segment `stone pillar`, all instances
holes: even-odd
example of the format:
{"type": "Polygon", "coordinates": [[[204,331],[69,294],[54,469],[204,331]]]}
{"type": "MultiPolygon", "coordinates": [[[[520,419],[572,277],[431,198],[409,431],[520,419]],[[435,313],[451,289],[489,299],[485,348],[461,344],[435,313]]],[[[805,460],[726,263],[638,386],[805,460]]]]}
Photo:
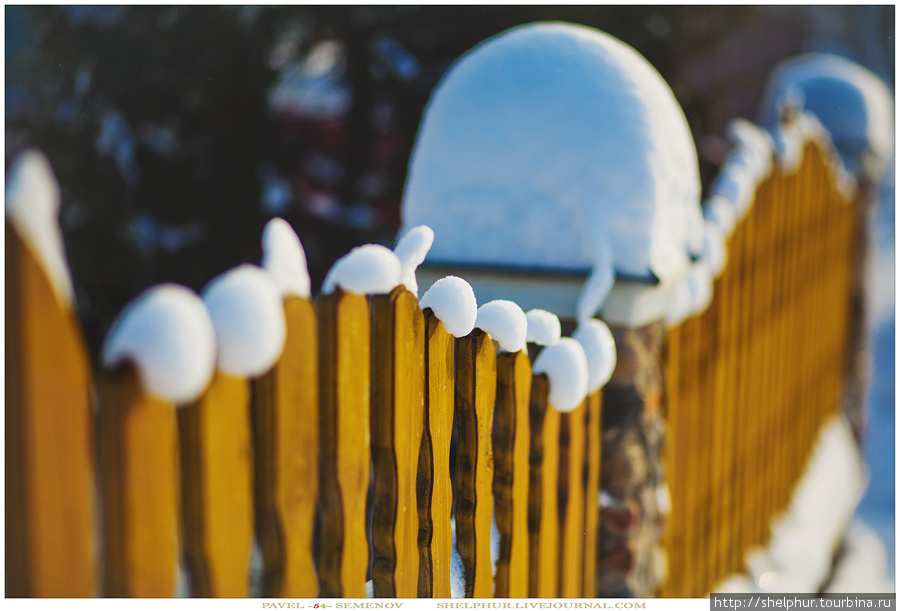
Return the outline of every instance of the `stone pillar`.
{"type": "Polygon", "coordinates": [[[663,578],[664,563],[660,561],[664,507],[660,506],[665,496],[657,494],[665,484],[662,469],[661,451],[665,433],[664,413],[662,407],[663,388],[662,354],[665,332],[662,321],[640,327],[626,328],[611,325],[618,352],[617,366],[611,380],[604,389],[600,543],[598,547],[598,596],[624,596],[647,597],[655,595],[663,578]]]}

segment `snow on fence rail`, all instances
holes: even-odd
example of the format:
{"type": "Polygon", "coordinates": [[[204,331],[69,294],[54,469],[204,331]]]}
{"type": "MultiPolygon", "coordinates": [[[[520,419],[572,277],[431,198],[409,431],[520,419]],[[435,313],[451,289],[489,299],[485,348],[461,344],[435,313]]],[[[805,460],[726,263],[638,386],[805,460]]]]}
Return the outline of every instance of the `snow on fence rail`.
{"type": "MultiPolygon", "coordinates": [[[[445,277],[418,301],[410,275],[431,242],[422,230],[394,253],[379,246],[349,253],[329,276],[327,292],[311,300],[305,279],[302,250],[282,228],[267,229],[267,274],[246,265],[212,282],[201,300],[185,289],[161,286],[140,297],[108,337],[103,369],[93,375],[98,409],[91,410],[91,374],[72,309],[54,290],[43,262],[15,223],[7,223],[7,587],[11,596],[173,596],[183,565],[190,596],[366,597],[368,580],[375,596],[607,596],[601,576],[634,568],[606,538],[622,516],[601,500],[632,465],[603,460],[604,409],[613,420],[625,411],[621,382],[637,375],[632,353],[613,370],[606,326],[585,324],[569,339],[558,340],[553,319],[496,301],[475,312],[474,295],[465,281],[445,277]],[[525,348],[526,336],[550,344],[533,365],[525,348]],[[99,479],[100,530],[94,530],[93,479],[99,479]],[[601,388],[613,374],[621,391],[607,395],[601,388]],[[250,568],[255,546],[262,567],[250,568]]],[[[672,325],[665,338],[666,465],[671,504],[665,541],[670,576],[660,592],[673,596],[702,595],[742,566],[747,550],[764,542],[774,516],[786,506],[821,426],[839,408],[860,217],[818,143],[809,141],[798,169],[775,168],[759,185],[727,242],[728,259],[707,309],[672,325]]]]}

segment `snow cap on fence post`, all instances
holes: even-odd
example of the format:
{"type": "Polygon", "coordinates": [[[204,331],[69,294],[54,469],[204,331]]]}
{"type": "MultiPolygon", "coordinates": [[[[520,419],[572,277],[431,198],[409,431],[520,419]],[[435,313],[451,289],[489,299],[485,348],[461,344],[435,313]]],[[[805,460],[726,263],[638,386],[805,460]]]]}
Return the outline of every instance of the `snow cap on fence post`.
{"type": "Polygon", "coordinates": [[[572,338],[560,338],[558,343],[545,347],[535,361],[533,369],[534,374],[546,373],[549,380],[549,403],[557,410],[563,412],[570,412],[579,406],[587,394],[589,386],[589,373],[587,357],[581,343],[572,338]]]}
{"type": "Polygon", "coordinates": [[[702,258],[707,262],[714,277],[718,277],[723,273],[727,260],[727,249],[723,230],[715,223],[708,221],[704,221],[702,258]]]}
{"type": "Polygon", "coordinates": [[[305,253],[298,237],[289,223],[280,218],[272,218],[265,226],[262,238],[262,248],[263,252],[262,267],[271,274],[284,297],[293,296],[304,298],[310,297],[310,280],[305,253]]]}
{"type": "Polygon", "coordinates": [[[757,183],[769,175],[772,169],[772,160],[774,145],[771,135],[763,129],[747,120],[742,118],[731,120],[728,126],[727,131],[728,139],[737,147],[730,157],[735,157],[736,162],[739,158],[753,173],[757,183]]]}
{"type": "Polygon", "coordinates": [[[30,249],[44,271],[59,302],[67,306],[73,306],[74,292],[58,220],[60,205],[59,187],[49,161],[43,153],[35,149],[29,149],[18,155],[11,165],[6,182],[5,208],[7,219],[16,230],[19,236],[30,249]]]}
{"type": "Polygon", "coordinates": [[[670,328],[678,325],[691,315],[692,303],[692,294],[689,277],[685,276],[675,285],[675,295],[674,304],[667,314],[665,320],[666,326],[670,328]]]}
{"type": "Polygon", "coordinates": [[[736,208],[724,197],[717,195],[712,195],[705,203],[703,209],[703,214],[705,219],[720,229],[724,236],[731,236],[738,221],[738,216],[736,208]]]}
{"type": "Polygon", "coordinates": [[[711,302],[713,294],[713,275],[709,264],[706,260],[702,259],[694,264],[686,279],[687,279],[691,299],[690,306],[690,311],[691,315],[698,315],[704,312],[709,306],[711,302]]]}
{"type": "Polygon", "coordinates": [[[595,319],[591,319],[579,325],[571,337],[579,342],[584,350],[587,361],[589,377],[588,388],[589,393],[595,392],[605,385],[611,377],[616,365],[617,357],[615,342],[609,327],[602,321],[595,319]]]}
{"type": "Polygon", "coordinates": [[[455,276],[447,276],[436,281],[425,293],[420,300],[419,305],[422,310],[431,309],[434,314],[442,323],[446,331],[455,337],[459,338],[469,334],[474,328],[477,316],[477,304],[473,288],[464,280],[455,276]]]}
{"type": "Polygon", "coordinates": [[[489,334],[499,345],[502,351],[516,352],[525,348],[527,337],[527,320],[525,314],[519,306],[511,301],[498,299],[487,303],[478,308],[475,326],[489,334]]]}
{"type": "Polygon", "coordinates": [[[845,58],[825,53],[810,53],[787,60],[773,70],[761,107],[760,121],[763,125],[774,126],[779,120],[779,105],[787,96],[799,94],[799,103],[803,109],[815,115],[828,132],[849,171],[856,176],[862,176],[873,182],[879,181],[887,168],[893,149],[893,102],[891,92],[880,78],[865,68],[845,58]]]}
{"type": "Polygon", "coordinates": [[[753,202],[758,182],[752,170],[746,166],[729,161],[722,167],[720,172],[710,187],[711,196],[723,199],[732,205],[737,217],[743,218],[749,211],[753,202]]]}
{"type": "Polygon", "coordinates": [[[286,327],[282,296],[271,275],[261,268],[247,264],[243,264],[213,279],[203,290],[202,298],[210,313],[218,346],[218,368],[231,375],[256,378],[272,368],[280,357],[286,338],[286,327]]]}
{"type": "Polygon", "coordinates": [[[580,319],[589,318],[601,307],[614,276],[666,281],[677,279],[689,267],[689,255],[701,248],[700,187],[697,154],[687,121],[671,90],[655,69],[632,48],[599,30],[565,23],[535,23],[512,29],[480,44],[453,65],[430,98],[417,138],[404,195],[402,215],[404,228],[427,223],[436,233],[426,264],[591,272],[595,274],[578,310],[580,319]]]}
{"type": "Polygon", "coordinates": [[[212,321],[205,305],[195,293],[185,287],[173,284],[164,284],[146,290],[127,306],[119,316],[106,336],[102,352],[103,367],[111,368],[124,361],[133,363],[143,386],[151,394],[177,404],[185,404],[197,399],[207,387],[215,370],[216,358],[216,340],[212,321]]]}
{"type": "Polygon", "coordinates": [[[434,232],[426,225],[420,225],[409,230],[398,241],[393,251],[398,258],[401,268],[401,282],[409,291],[418,297],[418,286],[415,271],[424,260],[434,240],[434,232]]]}
{"type": "Polygon", "coordinates": [[[799,168],[803,160],[804,146],[804,140],[803,135],[799,129],[794,125],[790,123],[779,123],[773,128],[772,133],[773,138],[780,168],[787,173],[795,173],[799,168]]]}
{"type": "Polygon", "coordinates": [[[561,334],[561,327],[559,319],[556,315],[548,311],[541,309],[533,309],[526,312],[527,330],[526,340],[543,346],[555,345],[560,340],[561,334]]]}
{"type": "Polygon", "coordinates": [[[322,292],[328,294],[333,292],[339,287],[345,291],[357,294],[388,294],[401,282],[401,264],[396,254],[385,246],[374,244],[367,244],[355,248],[335,262],[327,274],[323,283],[322,292]]]}

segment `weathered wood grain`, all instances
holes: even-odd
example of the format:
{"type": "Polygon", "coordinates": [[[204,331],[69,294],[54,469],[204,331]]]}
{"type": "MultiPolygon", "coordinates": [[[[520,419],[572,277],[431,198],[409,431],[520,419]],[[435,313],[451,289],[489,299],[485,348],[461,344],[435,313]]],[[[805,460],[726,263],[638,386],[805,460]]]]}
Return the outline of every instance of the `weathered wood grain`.
{"type": "Polygon", "coordinates": [[[96,561],[93,550],[96,545],[92,530],[94,512],[93,491],[92,415],[89,401],[91,380],[90,364],[74,311],[60,303],[34,254],[7,221],[5,233],[6,277],[6,322],[5,459],[6,595],[13,597],[86,597],[96,593],[96,561]]]}
{"type": "Polygon", "coordinates": [[[419,459],[417,488],[419,521],[419,570],[418,597],[450,598],[450,564],[452,549],[451,513],[452,509],[452,486],[450,470],[450,449],[453,425],[455,384],[455,338],[445,331],[443,325],[429,308],[425,312],[425,420],[419,459]]]}
{"type": "Polygon", "coordinates": [[[558,489],[560,413],[549,406],[549,382],[546,374],[533,376],[530,396],[529,419],[530,423],[528,513],[529,537],[529,597],[558,597],[559,586],[558,563],[559,535],[558,489]]]}
{"type": "Polygon", "coordinates": [[[490,544],[493,507],[492,484],[494,472],[491,435],[496,394],[496,378],[497,356],[493,341],[486,333],[476,328],[470,335],[457,339],[457,386],[455,408],[458,431],[456,523],[458,550],[463,564],[466,593],[466,597],[489,598],[493,596],[490,544]]]}
{"type": "Polygon", "coordinates": [[[529,468],[528,464],[529,436],[528,408],[532,373],[528,356],[524,351],[514,353],[503,353],[499,355],[497,369],[497,399],[494,417],[493,443],[495,471],[493,485],[495,520],[499,534],[499,553],[495,578],[495,597],[528,598],[528,486],[529,468]]]}
{"type": "Polygon", "coordinates": [[[401,285],[387,295],[374,296],[371,300],[372,332],[372,402],[371,435],[374,481],[373,562],[373,584],[375,597],[408,598],[417,596],[419,571],[417,473],[425,411],[424,398],[425,372],[424,360],[425,340],[424,318],[414,295],[401,285]]]}
{"type": "Polygon", "coordinates": [[[585,412],[586,447],[583,471],[585,478],[585,526],[584,533],[585,543],[583,577],[583,597],[592,598],[598,596],[596,585],[597,553],[600,545],[599,539],[600,505],[599,499],[602,449],[601,445],[602,433],[602,389],[587,396],[587,408],[585,412]]]}
{"type": "Polygon", "coordinates": [[[312,598],[318,593],[318,582],[313,553],[314,526],[319,483],[319,463],[318,328],[314,305],[307,299],[292,297],[284,302],[287,335],[284,349],[279,361],[272,370],[252,383],[253,410],[255,511],[257,536],[263,560],[263,571],[260,591],[263,596],[312,598]]]}
{"type": "Polygon", "coordinates": [[[339,291],[319,297],[316,304],[319,323],[320,369],[320,422],[320,485],[319,508],[322,543],[318,558],[320,596],[364,598],[369,562],[369,544],[367,535],[366,502],[370,479],[370,330],[369,307],[367,297],[339,291]]]}
{"type": "Polygon", "coordinates": [[[98,386],[99,401],[98,424],[99,465],[103,521],[104,595],[114,597],[174,597],[178,570],[179,510],[178,440],[175,405],[149,395],[143,388],[134,367],[127,363],[100,375],[98,386]]]}
{"type": "Polygon", "coordinates": [[[249,563],[253,538],[253,475],[249,383],[246,378],[233,376],[218,370],[206,392],[196,403],[178,409],[181,461],[184,559],[189,578],[190,594],[196,597],[246,597],[249,592],[249,563]]]}
{"type": "Polygon", "coordinates": [[[585,400],[576,410],[561,415],[559,444],[560,448],[560,463],[558,489],[558,500],[560,524],[560,549],[559,570],[560,598],[583,598],[583,576],[585,545],[585,475],[583,471],[584,466],[586,437],[585,416],[587,405],[585,400]]]}

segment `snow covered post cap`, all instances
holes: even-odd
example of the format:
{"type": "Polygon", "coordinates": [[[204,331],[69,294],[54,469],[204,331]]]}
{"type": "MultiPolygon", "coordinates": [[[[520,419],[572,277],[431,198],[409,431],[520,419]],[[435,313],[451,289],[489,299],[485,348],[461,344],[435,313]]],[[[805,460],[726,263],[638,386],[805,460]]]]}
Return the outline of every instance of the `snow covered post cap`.
{"type": "Polygon", "coordinates": [[[20,154],[12,164],[7,177],[5,203],[6,217],[29,248],[46,274],[57,298],[62,305],[71,306],[74,301],[74,292],[58,220],[60,201],[59,187],[49,162],[43,153],[35,149],[29,149],[20,154]]]}
{"type": "Polygon", "coordinates": [[[243,264],[215,278],[207,285],[202,294],[203,301],[209,310],[218,346],[218,366],[223,372],[240,377],[258,377],[273,367],[281,355],[286,337],[286,326],[281,293],[271,275],[259,267],[243,264]]]}
{"type": "Polygon", "coordinates": [[[208,310],[197,295],[185,287],[173,284],[163,284],[144,291],[124,309],[108,333],[102,351],[102,362],[105,367],[111,368],[125,361],[133,362],[144,388],[150,393],[178,405],[194,401],[203,393],[209,384],[215,369],[216,345],[214,329],[208,310]]]}
{"type": "Polygon", "coordinates": [[[527,320],[525,314],[519,306],[513,302],[506,300],[495,300],[478,307],[475,327],[485,331],[493,340],[497,341],[502,351],[516,352],[525,348],[527,335],[527,320]]]}
{"type": "Polygon", "coordinates": [[[310,298],[310,280],[305,253],[297,235],[289,223],[280,218],[273,218],[265,226],[262,237],[262,245],[263,255],[262,266],[272,277],[285,298],[292,296],[304,298],[310,298]]]}
{"type": "MultiPolygon", "coordinates": [[[[688,269],[690,247],[702,244],[699,176],[696,149],[685,117],[667,84],[644,58],[619,40],[592,28],[563,23],[540,23],[517,27],[481,44],[455,63],[431,97],[419,132],[404,193],[402,215],[404,228],[427,223],[436,235],[425,266],[462,266],[588,275],[599,270],[590,301],[604,300],[605,277],[636,278],[649,282],[675,280],[688,269]]],[[[451,273],[465,274],[482,300],[486,299],[470,274],[450,268],[451,273]]],[[[564,313],[539,303],[528,305],[564,313]]]]}
{"type": "Polygon", "coordinates": [[[559,318],[554,314],[545,310],[539,309],[533,309],[526,312],[527,330],[527,342],[532,342],[542,346],[548,346],[553,345],[559,342],[561,335],[561,327],[559,318]]]}
{"type": "Polygon", "coordinates": [[[323,281],[322,294],[332,293],[339,287],[345,291],[357,294],[388,294],[401,282],[401,264],[396,254],[385,246],[374,244],[368,244],[354,248],[335,262],[323,281]]]}
{"type": "Polygon", "coordinates": [[[560,412],[570,412],[579,406],[587,394],[589,386],[589,368],[587,358],[582,344],[572,338],[561,338],[558,343],[545,347],[535,361],[533,369],[534,374],[547,374],[549,382],[549,404],[560,412]]]}
{"type": "Polygon", "coordinates": [[[597,391],[609,381],[615,368],[617,361],[616,345],[609,327],[601,321],[592,319],[577,328],[571,337],[581,344],[587,360],[589,377],[588,384],[588,392],[592,393],[597,391]]]}
{"type": "Polygon", "coordinates": [[[474,292],[469,284],[463,279],[453,276],[447,276],[440,279],[429,288],[420,300],[419,305],[422,310],[431,309],[434,314],[442,323],[446,331],[457,338],[463,337],[469,334],[474,328],[477,316],[477,304],[474,292]]]}
{"type": "Polygon", "coordinates": [[[773,126],[777,123],[779,107],[786,96],[793,95],[802,108],[816,116],[829,133],[848,170],[858,177],[864,177],[873,182],[878,182],[884,174],[893,151],[893,102],[891,93],[883,81],[867,69],[847,59],[831,54],[813,53],[787,60],[778,66],[771,76],[760,112],[761,124],[773,126]]]}

